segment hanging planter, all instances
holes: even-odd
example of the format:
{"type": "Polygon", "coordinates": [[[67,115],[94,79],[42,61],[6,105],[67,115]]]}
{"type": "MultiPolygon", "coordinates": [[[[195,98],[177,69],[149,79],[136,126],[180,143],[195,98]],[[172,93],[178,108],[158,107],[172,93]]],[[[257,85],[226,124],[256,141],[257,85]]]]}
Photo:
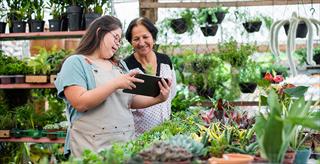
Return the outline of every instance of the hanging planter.
{"type": "Polygon", "coordinates": [[[240,89],[242,93],[254,93],[255,90],[257,86],[257,83],[239,83],[240,89]]]}
{"type": "Polygon", "coordinates": [[[174,32],[178,34],[182,34],[186,32],[188,28],[186,21],[182,18],[178,18],[180,19],[175,19],[171,20],[171,22],[170,26],[174,31],[174,32]]]}
{"type": "Polygon", "coordinates": [[[255,21],[253,22],[247,22],[243,23],[244,28],[245,28],[248,33],[258,32],[259,31],[262,24],[262,22],[260,21],[255,21]]]}
{"type": "Polygon", "coordinates": [[[218,25],[216,24],[212,24],[214,25],[207,25],[203,27],[201,27],[201,30],[204,36],[215,36],[218,29],[218,25]]]}
{"type": "MultiPolygon", "coordinates": [[[[306,22],[299,22],[297,29],[296,38],[305,38],[308,32],[308,29],[306,24],[304,23],[306,22]]],[[[286,23],[284,26],[285,31],[286,35],[288,35],[289,27],[289,23],[286,23]]]]}
{"type": "Polygon", "coordinates": [[[0,22],[0,33],[5,33],[6,27],[6,22],[0,22]]]}
{"type": "Polygon", "coordinates": [[[214,13],[217,20],[217,24],[221,24],[225,17],[226,12],[220,11],[218,11],[214,13]]]}

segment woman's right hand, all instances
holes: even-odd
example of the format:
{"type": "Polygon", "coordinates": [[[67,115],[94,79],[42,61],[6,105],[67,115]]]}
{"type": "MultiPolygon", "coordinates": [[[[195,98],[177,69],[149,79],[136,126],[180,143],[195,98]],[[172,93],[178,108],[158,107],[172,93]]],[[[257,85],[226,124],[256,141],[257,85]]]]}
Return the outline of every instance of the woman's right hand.
{"type": "Polygon", "coordinates": [[[116,88],[121,89],[131,89],[136,88],[136,85],[133,83],[136,82],[143,83],[144,81],[144,80],[133,77],[137,74],[139,74],[139,71],[135,70],[133,70],[126,74],[122,74],[118,77],[115,80],[115,85],[116,83],[118,87],[116,88]]]}

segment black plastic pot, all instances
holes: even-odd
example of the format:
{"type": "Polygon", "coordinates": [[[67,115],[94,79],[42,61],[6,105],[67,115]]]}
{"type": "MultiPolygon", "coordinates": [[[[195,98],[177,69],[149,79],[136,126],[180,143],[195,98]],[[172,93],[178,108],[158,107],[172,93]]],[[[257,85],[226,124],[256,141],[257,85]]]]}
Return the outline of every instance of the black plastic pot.
{"type": "Polygon", "coordinates": [[[60,30],[63,31],[68,31],[68,20],[67,13],[62,13],[61,16],[61,25],[60,30]]]}
{"type": "Polygon", "coordinates": [[[242,93],[253,93],[255,90],[257,86],[257,84],[255,83],[239,83],[240,89],[242,93]]]}
{"type": "Polygon", "coordinates": [[[186,21],[182,18],[178,18],[180,19],[174,19],[171,21],[171,25],[170,25],[172,29],[173,29],[175,33],[180,34],[185,33],[187,31],[188,27],[186,21]]]}
{"type": "Polygon", "coordinates": [[[43,32],[44,30],[44,24],[45,22],[41,20],[42,21],[38,20],[29,20],[28,22],[29,28],[29,32],[43,32]]]}
{"type": "Polygon", "coordinates": [[[0,33],[5,33],[6,27],[6,22],[0,22],[0,33]]]}
{"type": "Polygon", "coordinates": [[[86,30],[93,21],[101,16],[101,14],[93,13],[86,13],[85,16],[85,28],[86,30]]]}
{"type": "Polygon", "coordinates": [[[225,17],[225,14],[227,13],[223,12],[216,12],[214,13],[217,19],[217,24],[221,24],[225,17]]]}
{"type": "Polygon", "coordinates": [[[24,21],[15,21],[15,19],[12,23],[12,33],[25,33],[26,31],[26,22],[24,21]]]}
{"type": "Polygon", "coordinates": [[[318,54],[314,54],[313,59],[317,65],[320,65],[320,53],[316,53],[318,54]]]}
{"type": "MultiPolygon", "coordinates": [[[[307,25],[306,26],[305,22],[300,22],[298,25],[297,29],[296,38],[305,38],[308,32],[307,25]]],[[[288,35],[289,28],[289,26],[290,28],[289,23],[288,23],[284,25],[284,27],[286,35],[288,35]]]]}
{"type": "Polygon", "coordinates": [[[245,28],[248,33],[258,32],[259,31],[262,24],[262,22],[260,21],[256,22],[247,22],[243,23],[244,28],[245,28]]]}
{"type": "Polygon", "coordinates": [[[57,31],[61,31],[61,20],[51,19],[47,21],[49,21],[49,30],[50,32],[57,31]]]}
{"type": "Polygon", "coordinates": [[[200,27],[202,32],[204,36],[215,36],[218,29],[218,25],[216,24],[212,24],[214,25],[207,25],[203,27],[200,27]]]}
{"type": "Polygon", "coordinates": [[[81,30],[82,13],[82,8],[78,6],[71,6],[67,7],[67,13],[69,29],[71,31],[76,31],[81,30]]]}

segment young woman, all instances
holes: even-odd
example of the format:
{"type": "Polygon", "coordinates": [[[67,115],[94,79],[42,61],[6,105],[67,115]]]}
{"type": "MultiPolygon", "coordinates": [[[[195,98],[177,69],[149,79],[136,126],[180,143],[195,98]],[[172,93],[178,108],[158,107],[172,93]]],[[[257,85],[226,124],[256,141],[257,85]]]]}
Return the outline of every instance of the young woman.
{"type": "Polygon", "coordinates": [[[123,74],[121,69],[117,64],[113,56],[119,47],[122,33],[121,29],[122,25],[117,18],[110,16],[102,16],[96,20],[91,24],[82,38],[74,54],[65,60],[55,82],[59,97],[64,99],[67,104],[67,115],[70,122],[70,126],[67,133],[65,148],[65,152],[77,157],[81,156],[84,149],[89,149],[96,152],[109,147],[115,142],[125,142],[133,138],[134,134],[134,123],[132,113],[129,109],[144,108],[164,101],[168,98],[170,90],[170,81],[168,84],[164,79],[159,85],[161,92],[156,98],[136,95],[134,96],[122,92],[123,89],[130,89],[135,88],[134,82],[144,82],[134,77],[139,72],[133,71],[127,74],[123,74]]]}

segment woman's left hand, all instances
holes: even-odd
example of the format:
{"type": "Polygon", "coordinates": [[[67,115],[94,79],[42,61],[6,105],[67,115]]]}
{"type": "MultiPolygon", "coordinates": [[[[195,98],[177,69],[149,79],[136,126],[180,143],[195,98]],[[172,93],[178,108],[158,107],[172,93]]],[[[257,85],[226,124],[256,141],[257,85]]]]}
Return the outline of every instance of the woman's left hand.
{"type": "Polygon", "coordinates": [[[158,82],[160,89],[160,94],[156,97],[162,102],[163,102],[167,100],[169,96],[170,92],[171,80],[168,80],[168,84],[167,81],[162,78],[161,81],[160,83],[160,81],[158,82]]]}

